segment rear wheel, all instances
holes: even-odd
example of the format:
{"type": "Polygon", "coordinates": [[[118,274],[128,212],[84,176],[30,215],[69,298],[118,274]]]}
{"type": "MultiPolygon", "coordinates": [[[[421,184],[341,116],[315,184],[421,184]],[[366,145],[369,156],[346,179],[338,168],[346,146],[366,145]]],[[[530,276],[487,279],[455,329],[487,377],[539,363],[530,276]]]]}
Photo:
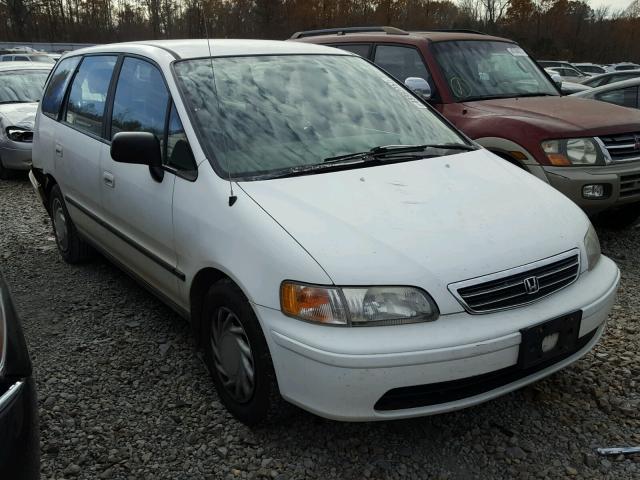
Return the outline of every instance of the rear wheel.
{"type": "Polygon", "coordinates": [[[64,260],[68,263],[73,264],[80,263],[86,260],[91,256],[92,250],[90,246],[80,237],[74,224],[69,215],[59,186],[57,184],[53,186],[50,195],[50,213],[57,245],[60,252],[64,260]]]}
{"type": "Polygon", "coordinates": [[[286,404],[280,395],[271,357],[262,330],[250,304],[239,288],[229,280],[223,280],[213,285],[206,296],[203,311],[204,331],[204,350],[206,362],[221,401],[231,414],[246,425],[253,426],[275,418],[286,404]]]}

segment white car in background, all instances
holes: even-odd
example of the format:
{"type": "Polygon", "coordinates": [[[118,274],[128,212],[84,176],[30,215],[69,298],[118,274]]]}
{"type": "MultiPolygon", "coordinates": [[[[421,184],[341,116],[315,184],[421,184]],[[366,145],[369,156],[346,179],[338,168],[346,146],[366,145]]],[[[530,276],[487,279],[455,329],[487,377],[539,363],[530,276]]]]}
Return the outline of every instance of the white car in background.
{"type": "Polygon", "coordinates": [[[53,64],[29,62],[12,62],[10,63],[0,63],[0,179],[5,179],[10,176],[11,172],[17,170],[28,171],[31,167],[31,152],[34,122],[39,100],[42,95],[44,84],[53,64]]]}
{"type": "Polygon", "coordinates": [[[572,363],[589,351],[601,337],[620,280],[617,265],[601,254],[597,235],[585,214],[562,193],[468,140],[418,96],[385,72],[353,53],[306,43],[215,39],[210,48],[204,39],[102,45],[63,55],[49,81],[37,117],[31,180],[51,215],[59,251],[66,261],[76,263],[86,259],[93,245],[190,321],[222,402],[239,420],[252,425],[271,417],[283,399],[321,416],[343,420],[377,420],[422,416],[467,407],[496,397],[544,377],[572,363]]]}
{"type": "Polygon", "coordinates": [[[581,72],[591,76],[606,73],[607,71],[605,67],[601,65],[590,63],[574,63],[571,65],[581,72]]]}
{"type": "MultiPolygon", "coordinates": [[[[573,94],[572,95],[577,97],[593,99],[631,108],[640,108],[640,77],[613,83],[612,83],[573,94]]],[[[640,150],[640,136],[634,139],[634,150],[640,150]]]]}

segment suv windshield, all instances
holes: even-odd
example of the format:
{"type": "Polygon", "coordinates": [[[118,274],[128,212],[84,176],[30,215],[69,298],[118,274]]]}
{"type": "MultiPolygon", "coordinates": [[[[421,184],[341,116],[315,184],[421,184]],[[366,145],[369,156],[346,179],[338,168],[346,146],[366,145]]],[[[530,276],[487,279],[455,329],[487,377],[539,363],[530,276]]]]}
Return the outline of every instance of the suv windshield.
{"type": "Polygon", "coordinates": [[[18,103],[35,102],[39,101],[42,95],[45,82],[49,72],[46,70],[22,70],[18,71],[10,71],[0,72],[0,104],[5,103],[18,103]]]}
{"type": "Polygon", "coordinates": [[[247,179],[254,178],[293,168],[322,164],[325,159],[369,150],[376,146],[466,143],[464,139],[397,82],[359,56],[299,55],[275,56],[261,56],[213,58],[214,81],[210,58],[179,61],[174,66],[177,79],[205,150],[212,157],[218,174],[247,179]]]}
{"type": "Polygon", "coordinates": [[[433,49],[436,59],[445,77],[452,94],[457,101],[534,96],[559,95],[555,87],[523,49],[512,43],[493,41],[447,41],[433,44],[433,49]]]}

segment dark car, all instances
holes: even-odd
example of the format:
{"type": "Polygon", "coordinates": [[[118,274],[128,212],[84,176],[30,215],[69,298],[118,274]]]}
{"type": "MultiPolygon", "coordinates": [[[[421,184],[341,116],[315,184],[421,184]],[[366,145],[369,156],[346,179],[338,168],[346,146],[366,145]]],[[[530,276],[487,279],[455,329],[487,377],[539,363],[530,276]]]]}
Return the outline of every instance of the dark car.
{"type": "Polygon", "coordinates": [[[36,397],[31,364],[20,322],[17,315],[6,284],[0,274],[0,480],[27,480],[38,479],[40,471],[39,460],[39,430],[36,397]]]}
{"type": "Polygon", "coordinates": [[[591,215],[603,212],[618,226],[632,225],[640,215],[640,145],[631,139],[640,138],[640,112],[615,105],[562,95],[547,73],[514,41],[467,30],[429,31],[408,32],[391,27],[353,27],[297,32],[290,40],[327,45],[349,51],[369,59],[412,90],[464,133],[490,151],[525,170],[564,193],[591,215]]]}

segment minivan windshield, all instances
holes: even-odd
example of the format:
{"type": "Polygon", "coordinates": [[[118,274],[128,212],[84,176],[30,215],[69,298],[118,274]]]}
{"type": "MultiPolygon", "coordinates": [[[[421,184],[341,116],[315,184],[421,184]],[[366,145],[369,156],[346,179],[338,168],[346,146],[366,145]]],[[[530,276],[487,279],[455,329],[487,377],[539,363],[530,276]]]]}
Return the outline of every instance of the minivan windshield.
{"type": "Polygon", "coordinates": [[[18,103],[35,102],[39,101],[42,95],[45,82],[49,73],[48,70],[24,70],[4,71],[0,72],[0,104],[7,103],[18,103]]]}
{"type": "Polygon", "coordinates": [[[540,96],[559,95],[555,87],[523,49],[512,43],[496,41],[445,41],[432,44],[435,57],[445,77],[452,94],[457,101],[464,101],[531,96],[540,96]]]}
{"type": "MultiPolygon", "coordinates": [[[[329,159],[388,145],[468,144],[463,138],[403,87],[379,69],[360,57],[339,55],[268,55],[258,56],[213,58],[213,66],[210,58],[179,61],[174,66],[177,79],[205,150],[213,158],[217,173],[237,179],[256,179],[293,168],[324,164],[329,159]]],[[[461,153],[454,150],[445,153],[461,153]]]]}

